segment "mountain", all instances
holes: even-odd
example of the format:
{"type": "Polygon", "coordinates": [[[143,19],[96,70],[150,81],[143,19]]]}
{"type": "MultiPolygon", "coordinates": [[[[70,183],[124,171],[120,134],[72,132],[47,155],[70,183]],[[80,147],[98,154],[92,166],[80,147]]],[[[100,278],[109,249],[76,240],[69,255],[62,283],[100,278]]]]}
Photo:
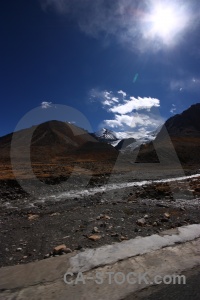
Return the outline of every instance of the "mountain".
{"type": "Polygon", "coordinates": [[[137,148],[142,144],[148,143],[154,139],[155,139],[157,133],[161,130],[161,126],[154,131],[141,138],[136,139],[132,136],[136,136],[134,132],[116,132],[103,128],[91,135],[94,137],[99,141],[101,142],[105,142],[111,145],[116,148],[116,149],[124,152],[125,151],[132,151],[137,148]]]}
{"type": "MultiPolygon", "coordinates": [[[[184,111],[180,114],[178,114],[168,119],[164,124],[170,137],[200,137],[200,103],[198,103],[193,105],[188,109],[184,111]]],[[[156,139],[162,139],[165,135],[164,130],[164,126],[157,135],[156,139]]]]}
{"type": "Polygon", "coordinates": [[[54,121],[49,121],[36,126],[18,131],[7,135],[0,138],[0,160],[3,162],[10,162],[10,157],[11,141],[15,151],[15,155],[19,155],[19,161],[23,162],[27,159],[30,151],[31,155],[31,160],[34,162],[50,162],[68,157],[73,157],[78,156],[83,158],[87,156],[93,159],[100,159],[100,156],[109,157],[117,154],[117,151],[110,145],[98,142],[94,137],[85,130],[70,123],[53,120],[54,121]],[[25,146],[30,143],[30,148],[25,146]]]}
{"type": "Polygon", "coordinates": [[[127,147],[135,143],[137,141],[133,138],[126,138],[128,139],[123,139],[117,143],[118,144],[114,147],[118,150],[123,150],[127,149],[127,147]]]}
{"type": "Polygon", "coordinates": [[[33,126],[30,128],[21,130],[14,133],[9,134],[0,138],[0,153],[5,152],[10,150],[11,142],[14,136],[15,140],[15,147],[21,149],[25,148],[28,142],[30,137],[32,136],[30,147],[31,147],[31,151],[38,151],[36,150],[44,151],[48,156],[48,153],[55,154],[62,153],[66,151],[71,151],[75,149],[83,144],[88,141],[92,141],[96,142],[86,131],[71,124],[63,122],[57,121],[50,121],[41,124],[37,126],[33,126]]]}
{"type": "Polygon", "coordinates": [[[113,142],[118,141],[118,140],[114,132],[105,128],[102,128],[102,129],[94,133],[94,137],[98,140],[102,142],[112,143],[113,142]]]}
{"type": "Polygon", "coordinates": [[[175,151],[179,159],[182,164],[188,164],[192,165],[200,163],[200,121],[200,103],[197,103],[181,113],[174,116],[168,119],[162,127],[160,131],[157,135],[153,143],[146,144],[140,147],[140,151],[137,160],[139,162],[148,162],[159,161],[157,154],[158,152],[160,158],[163,158],[170,163],[176,160],[175,156],[173,155],[172,146],[175,151]],[[154,144],[157,148],[155,150],[154,144]]]}
{"type": "MultiPolygon", "coordinates": [[[[161,127],[160,125],[157,129],[152,132],[150,132],[143,137],[139,138],[136,139],[132,137],[121,139],[121,141],[114,147],[118,150],[124,151],[124,152],[128,151],[129,152],[134,150],[139,147],[143,144],[149,143],[150,142],[156,138],[156,136],[161,129],[161,127]]],[[[134,135],[133,132],[132,135],[134,135]]],[[[130,131],[129,134],[130,136],[130,131]]]]}

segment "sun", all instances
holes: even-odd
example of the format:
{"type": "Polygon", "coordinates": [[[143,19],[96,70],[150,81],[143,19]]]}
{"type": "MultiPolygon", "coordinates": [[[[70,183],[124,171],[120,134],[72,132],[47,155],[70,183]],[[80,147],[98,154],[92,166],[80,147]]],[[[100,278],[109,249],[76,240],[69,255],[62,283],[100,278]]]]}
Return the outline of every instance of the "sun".
{"type": "Polygon", "coordinates": [[[179,6],[172,3],[166,3],[160,2],[153,2],[150,10],[145,19],[145,36],[149,38],[158,38],[164,42],[164,43],[168,44],[172,43],[176,36],[180,33],[185,29],[188,22],[188,16],[186,11],[185,6],[179,6]]]}
{"type": "Polygon", "coordinates": [[[175,30],[179,24],[178,25],[178,20],[177,15],[173,10],[171,7],[167,8],[161,7],[163,6],[159,6],[155,8],[155,9],[152,13],[150,20],[152,23],[152,31],[156,34],[162,37],[166,37],[167,36],[173,32],[173,28],[175,30]]]}

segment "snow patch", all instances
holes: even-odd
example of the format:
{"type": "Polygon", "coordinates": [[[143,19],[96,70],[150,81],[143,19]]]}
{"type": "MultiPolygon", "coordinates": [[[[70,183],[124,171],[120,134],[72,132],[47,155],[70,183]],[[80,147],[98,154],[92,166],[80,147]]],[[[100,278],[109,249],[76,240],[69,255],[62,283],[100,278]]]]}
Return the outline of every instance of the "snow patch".
{"type": "Polygon", "coordinates": [[[195,224],[176,228],[178,233],[174,234],[169,231],[171,230],[165,232],[164,237],[157,234],[146,237],[138,237],[134,239],[100,247],[96,249],[87,249],[70,258],[70,263],[71,267],[67,271],[73,273],[84,272],[103,265],[112,264],[118,261],[153,251],[158,250],[164,247],[171,246],[177,243],[182,243],[193,240],[200,237],[200,224],[195,224]]]}

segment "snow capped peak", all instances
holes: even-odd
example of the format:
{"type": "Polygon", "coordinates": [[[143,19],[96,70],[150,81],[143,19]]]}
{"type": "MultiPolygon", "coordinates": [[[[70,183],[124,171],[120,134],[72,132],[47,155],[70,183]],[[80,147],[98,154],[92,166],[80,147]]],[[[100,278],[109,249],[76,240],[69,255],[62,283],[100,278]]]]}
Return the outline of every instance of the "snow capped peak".
{"type": "Polygon", "coordinates": [[[96,132],[95,131],[95,136],[99,138],[99,139],[108,140],[113,140],[113,141],[117,140],[117,138],[114,132],[105,128],[102,128],[102,129],[96,132]]]}

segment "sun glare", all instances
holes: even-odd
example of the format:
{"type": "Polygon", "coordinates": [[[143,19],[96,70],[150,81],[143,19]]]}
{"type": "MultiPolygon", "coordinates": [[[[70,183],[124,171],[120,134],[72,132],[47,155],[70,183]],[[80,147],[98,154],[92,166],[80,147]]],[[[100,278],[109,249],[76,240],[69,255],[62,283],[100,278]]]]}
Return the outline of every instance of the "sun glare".
{"type": "Polygon", "coordinates": [[[176,15],[176,13],[170,8],[164,9],[166,8],[161,7],[157,7],[153,13],[151,18],[152,20],[152,30],[157,34],[161,36],[165,36],[171,33],[176,26],[178,26],[178,21],[176,15]]]}
{"type": "Polygon", "coordinates": [[[160,2],[156,4],[152,3],[152,8],[150,12],[146,18],[145,21],[147,21],[148,27],[146,27],[146,30],[145,35],[148,37],[152,38],[159,37],[164,43],[168,44],[172,42],[176,35],[182,31],[186,26],[189,18],[187,16],[185,7],[172,4],[164,4],[160,2]]]}

